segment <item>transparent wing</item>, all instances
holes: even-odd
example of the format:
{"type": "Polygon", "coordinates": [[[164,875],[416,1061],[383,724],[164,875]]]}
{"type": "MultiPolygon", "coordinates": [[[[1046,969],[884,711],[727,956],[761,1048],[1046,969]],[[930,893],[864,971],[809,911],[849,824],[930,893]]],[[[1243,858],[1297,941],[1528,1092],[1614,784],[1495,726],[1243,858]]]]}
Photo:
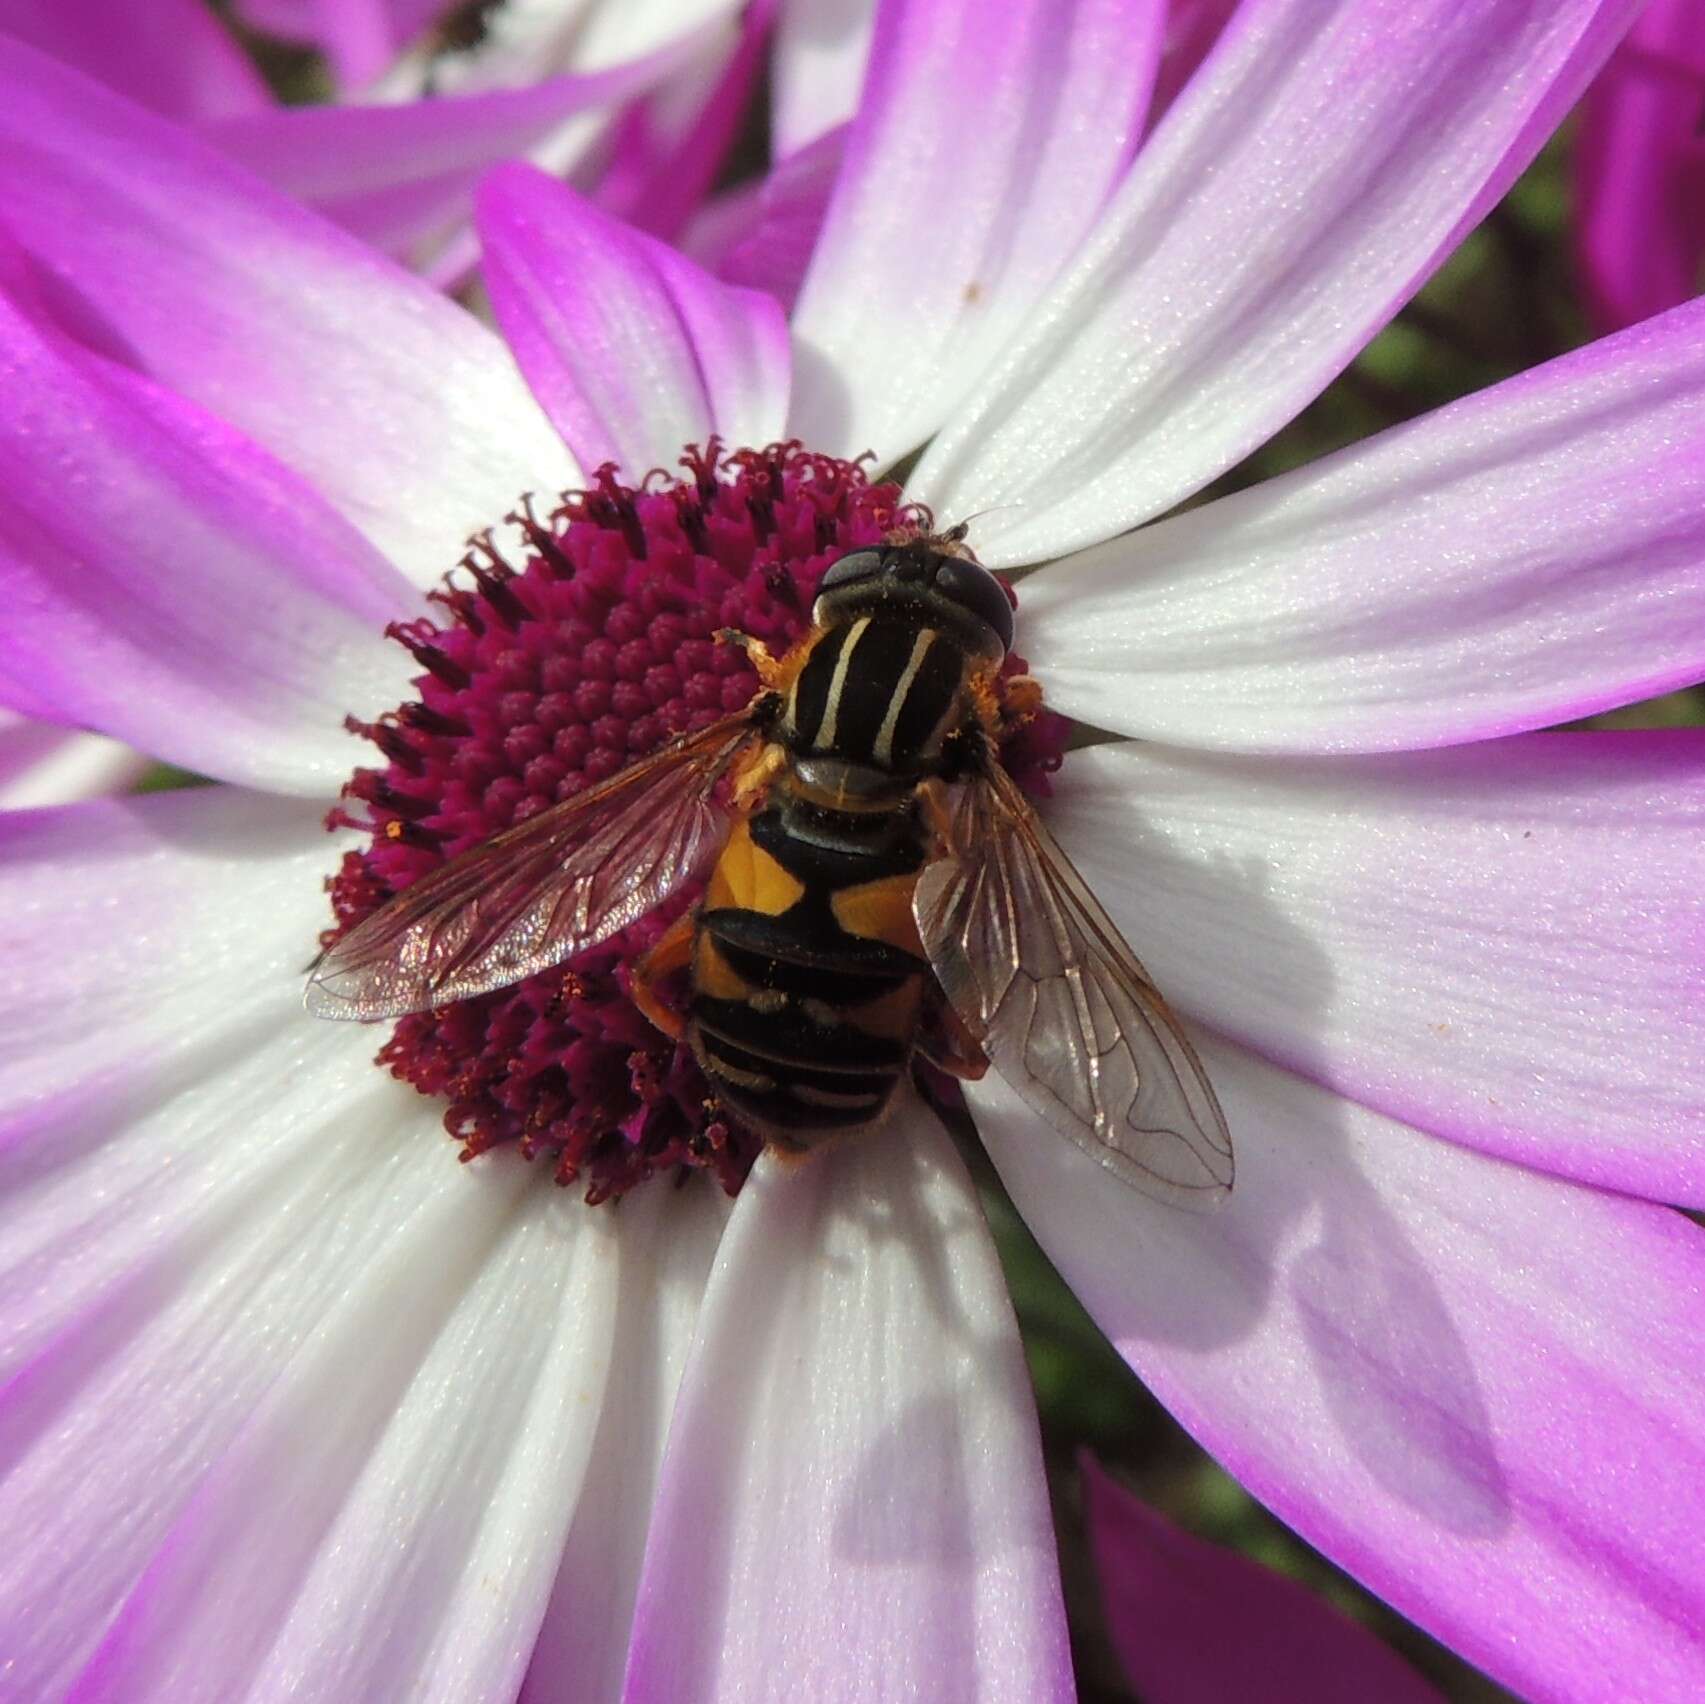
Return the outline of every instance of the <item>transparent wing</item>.
{"type": "Polygon", "coordinates": [[[705,872],[728,833],[731,813],[714,795],[715,784],[753,734],[749,711],[672,742],[628,769],[463,853],[410,886],[334,944],[313,969],[305,994],[306,1007],[317,1017],[368,1020],[397,1016],[495,990],[530,976],[603,941],[656,907],[681,884],[705,872]]]}
{"type": "Polygon", "coordinates": [[[1045,1121],[1131,1187],[1170,1204],[1204,1210],[1221,1204],[1233,1185],[1232,1145],[1222,1112],[1194,1049],[1114,924],[1005,772],[994,766],[964,789],[953,812],[951,854],[927,866],[915,891],[914,912],[929,959],[950,1003],[982,1043],[995,1069],[1045,1121]]]}

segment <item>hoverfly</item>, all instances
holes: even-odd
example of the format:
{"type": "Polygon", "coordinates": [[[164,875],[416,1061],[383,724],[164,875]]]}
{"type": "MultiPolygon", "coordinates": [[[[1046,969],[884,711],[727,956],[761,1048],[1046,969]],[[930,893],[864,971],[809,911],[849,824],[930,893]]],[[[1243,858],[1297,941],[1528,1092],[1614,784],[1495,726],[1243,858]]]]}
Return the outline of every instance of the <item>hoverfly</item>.
{"type": "Polygon", "coordinates": [[[1213,1206],[1230,1192],[1234,1165],[1225,1121],[1195,1051],[1119,932],[998,760],[996,679],[1013,638],[1013,608],[1003,585],[961,547],[963,529],[851,551],[824,573],[807,634],[779,659],[742,634],[718,636],[745,648],[762,684],[751,704],[451,860],[398,895],[331,947],[311,973],[306,1005],[319,1017],[383,1019],[490,992],[550,968],[619,932],[687,883],[709,877],[704,897],[634,967],[633,997],[662,1032],[689,1045],[723,1104],[756,1135],[785,1150],[874,1127],[888,1112],[917,1052],[967,1079],[992,1066],[1046,1123],[1135,1189],[1177,1205],[1213,1206]],[[661,980],[684,970],[690,992],[684,1013],[660,998],[661,980]]]}

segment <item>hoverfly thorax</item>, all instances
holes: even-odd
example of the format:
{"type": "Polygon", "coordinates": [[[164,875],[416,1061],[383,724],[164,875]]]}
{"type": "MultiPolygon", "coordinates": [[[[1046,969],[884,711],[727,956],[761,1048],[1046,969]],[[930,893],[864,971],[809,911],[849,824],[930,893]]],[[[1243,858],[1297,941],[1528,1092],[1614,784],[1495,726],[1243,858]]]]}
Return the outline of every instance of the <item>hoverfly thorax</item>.
{"type": "Polygon", "coordinates": [[[802,665],[792,676],[777,737],[811,772],[834,773],[853,795],[881,792],[885,776],[909,784],[941,771],[946,743],[965,725],[974,681],[994,679],[1012,641],[1012,606],[1005,588],[982,566],[957,550],[952,536],[891,543],[847,554],[827,568],[813,608],[815,634],[802,665]]]}

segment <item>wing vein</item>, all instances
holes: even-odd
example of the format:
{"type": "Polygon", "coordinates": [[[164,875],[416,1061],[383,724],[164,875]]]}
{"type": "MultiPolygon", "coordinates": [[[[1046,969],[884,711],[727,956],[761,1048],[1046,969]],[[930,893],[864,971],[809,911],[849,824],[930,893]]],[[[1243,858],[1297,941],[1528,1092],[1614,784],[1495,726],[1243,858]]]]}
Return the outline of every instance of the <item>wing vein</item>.
{"type": "Polygon", "coordinates": [[[962,789],[950,827],[951,853],[925,869],[913,904],[919,931],[937,978],[959,1016],[981,1040],[995,1068],[1055,1132],[1086,1151],[1124,1183],[1179,1206],[1207,1207],[1224,1198],[1233,1181],[1232,1147],[1223,1116],[1191,1043],[1115,926],[1006,773],[994,765],[962,789]]]}

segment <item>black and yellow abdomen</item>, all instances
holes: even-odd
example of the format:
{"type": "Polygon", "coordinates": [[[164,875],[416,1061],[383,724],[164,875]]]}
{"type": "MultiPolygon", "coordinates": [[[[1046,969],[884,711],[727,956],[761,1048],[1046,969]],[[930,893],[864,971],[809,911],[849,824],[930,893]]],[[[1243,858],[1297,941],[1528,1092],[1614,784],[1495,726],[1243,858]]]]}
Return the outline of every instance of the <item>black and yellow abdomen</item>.
{"type": "MultiPolygon", "coordinates": [[[[999,668],[1005,639],[975,607],[932,589],[930,576],[950,569],[958,594],[967,569],[937,551],[872,550],[844,558],[825,575],[811,633],[771,673],[779,707],[758,772],[774,776],[758,808],[738,826],[724,848],[695,921],[686,1036],[729,1113],[771,1142],[798,1148],[818,1135],[856,1131],[881,1121],[906,1078],[935,985],[912,913],[919,873],[938,849],[922,818],[920,788],[950,770],[952,741],[979,726],[976,686],[999,668]]],[[[978,567],[995,621],[1011,609],[997,584],[978,567]]]]}
{"type": "Polygon", "coordinates": [[[826,808],[783,779],[762,810],[738,827],[723,850],[700,910],[694,946],[688,1039],[730,1112],[755,1131],[782,1145],[798,1145],[812,1134],[856,1130],[881,1120],[910,1065],[929,973],[913,920],[910,900],[927,852],[910,798],[878,810],[843,811],[826,808]]]}

